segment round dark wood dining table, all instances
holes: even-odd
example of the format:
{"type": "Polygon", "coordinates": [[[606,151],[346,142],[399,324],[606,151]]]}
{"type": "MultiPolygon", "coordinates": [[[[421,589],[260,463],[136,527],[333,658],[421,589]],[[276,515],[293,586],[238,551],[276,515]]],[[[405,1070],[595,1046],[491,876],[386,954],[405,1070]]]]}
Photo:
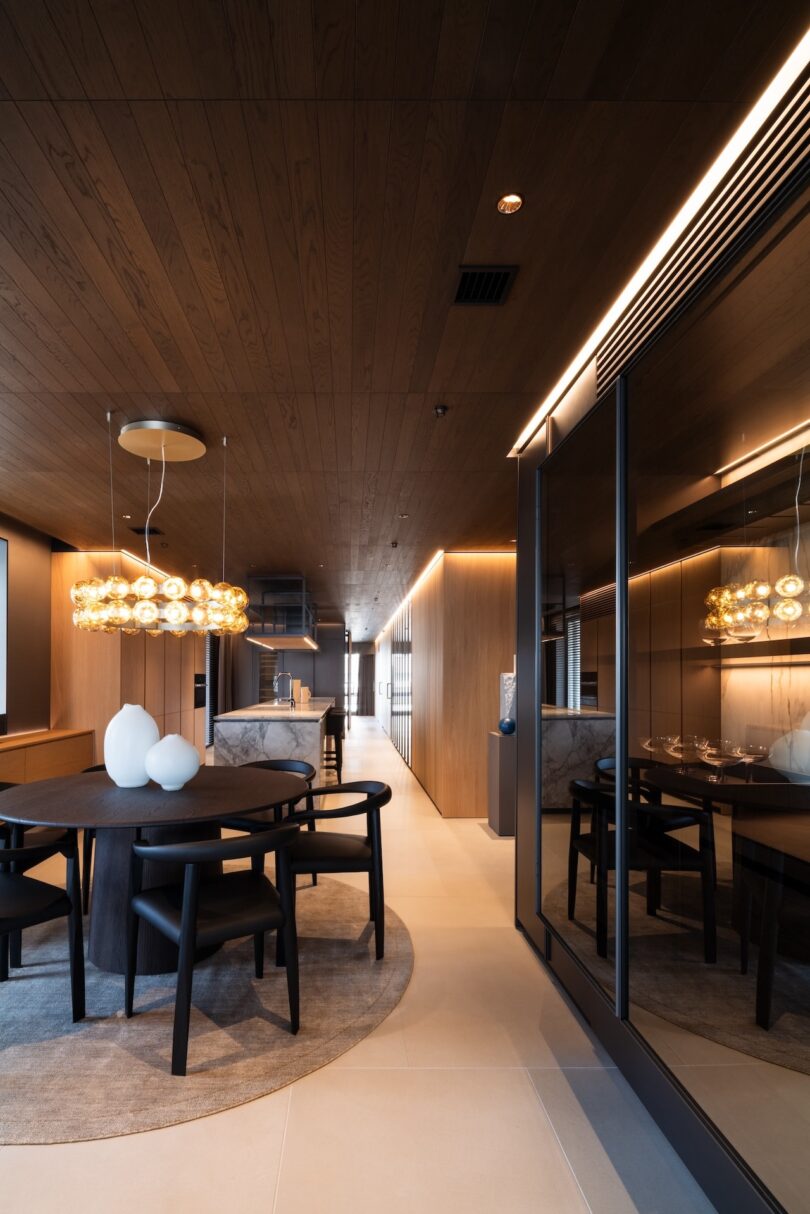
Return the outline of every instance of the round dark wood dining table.
{"type": "MultiPolygon", "coordinates": [[[[166,792],[153,782],[139,788],[118,788],[104,771],[37,781],[2,792],[2,819],[13,824],[96,830],[96,839],[88,951],[89,961],[104,971],[123,973],[125,968],[127,900],[131,846],[139,829],[146,841],[165,843],[219,837],[218,820],[239,813],[251,813],[286,804],[306,791],[306,782],[296,775],[247,767],[205,767],[180,791],[166,792]]],[[[177,949],[145,922],[140,927],[138,972],[163,973],[177,969],[177,949]]],[[[181,880],[182,868],[144,865],[144,887],[181,880]]]]}

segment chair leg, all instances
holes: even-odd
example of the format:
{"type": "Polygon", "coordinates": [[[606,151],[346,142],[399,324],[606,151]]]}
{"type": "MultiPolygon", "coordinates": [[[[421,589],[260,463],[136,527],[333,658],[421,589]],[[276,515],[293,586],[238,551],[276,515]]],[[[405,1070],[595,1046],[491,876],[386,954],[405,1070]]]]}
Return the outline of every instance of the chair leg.
{"type": "Polygon", "coordinates": [[[767,1031],[771,1024],[771,1013],[773,980],[778,939],[779,911],[782,890],[779,882],[766,879],[762,911],[762,922],[757,973],[756,1004],[756,1024],[767,1031]]]}
{"type": "Polygon", "coordinates": [[[649,869],[646,875],[646,913],[650,916],[655,916],[660,906],[661,898],[661,871],[657,869],[649,869]]]}
{"type": "Polygon", "coordinates": [[[184,937],[181,941],[178,968],[174,1022],[171,1072],[175,1075],[186,1075],[187,1060],[194,959],[194,945],[184,937]]]}
{"type": "Polygon", "coordinates": [[[739,891],[738,900],[739,914],[738,925],[740,936],[740,973],[744,975],[748,973],[750,942],[750,937],[752,922],[753,896],[745,878],[737,878],[745,883],[739,891]]]}
{"type": "Polygon", "coordinates": [[[713,871],[710,857],[708,857],[704,863],[701,875],[703,903],[704,929],[704,953],[705,961],[712,964],[716,962],[717,954],[716,925],[713,871]]]}
{"type": "Polygon", "coordinates": [[[264,975],[264,944],[265,938],[264,933],[256,933],[253,938],[254,942],[254,957],[255,977],[260,980],[264,975]]]}
{"type": "Polygon", "coordinates": [[[9,935],[3,935],[0,939],[0,982],[8,981],[9,976],[9,935]]]}
{"type": "Polygon", "coordinates": [[[85,1017],[85,979],[80,876],[79,877],[78,840],[74,835],[73,848],[68,858],[67,871],[67,886],[71,902],[71,911],[68,917],[69,949],[72,1010],[72,1016],[74,1023],[85,1017]]]}
{"type": "MultiPolygon", "coordinates": [[[[578,853],[576,849],[573,845],[569,845],[568,864],[568,886],[567,909],[567,916],[569,920],[573,920],[575,916],[576,900],[577,888],[576,890],[578,867],[578,853]]],[[[591,864],[591,870],[593,871],[595,865],[591,864]]]]}
{"type": "Polygon", "coordinates": [[[299,980],[297,932],[294,915],[288,917],[283,927],[279,932],[279,936],[283,937],[290,1013],[290,1030],[293,1035],[298,1034],[300,1023],[299,980]]]}
{"type": "Polygon", "coordinates": [[[82,861],[82,909],[84,914],[88,914],[89,908],[93,844],[93,831],[86,829],[83,833],[82,849],[83,853],[82,861]]]}
{"type": "Polygon", "coordinates": [[[337,776],[337,781],[340,785],[342,781],[342,765],[343,761],[342,742],[343,741],[342,736],[338,735],[335,738],[335,756],[337,776]]]}
{"type": "Polygon", "coordinates": [[[19,969],[22,965],[22,935],[21,931],[15,931],[10,934],[10,967],[19,969]]]}
{"type": "MultiPolygon", "coordinates": [[[[278,930],[276,937],[276,967],[285,967],[286,963],[286,951],[285,936],[283,930],[278,930]]],[[[296,877],[293,872],[289,877],[290,885],[290,895],[293,911],[293,920],[295,915],[296,893],[296,877]]]]}
{"type": "Polygon", "coordinates": [[[137,953],[139,922],[138,916],[130,910],[128,914],[127,927],[127,946],[125,980],[125,1014],[127,1018],[131,1018],[133,1014],[134,999],[135,977],[137,962],[137,953]]]}
{"type": "Polygon", "coordinates": [[[374,876],[373,865],[369,870],[368,878],[369,888],[369,920],[373,923],[375,918],[376,900],[374,888],[374,876]]]}

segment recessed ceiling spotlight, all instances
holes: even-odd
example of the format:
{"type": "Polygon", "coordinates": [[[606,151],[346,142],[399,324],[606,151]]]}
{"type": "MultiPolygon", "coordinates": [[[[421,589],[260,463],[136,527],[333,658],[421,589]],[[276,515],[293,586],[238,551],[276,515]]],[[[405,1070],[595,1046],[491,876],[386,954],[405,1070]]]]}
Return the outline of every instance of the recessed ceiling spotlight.
{"type": "Polygon", "coordinates": [[[498,198],[497,207],[499,213],[508,215],[516,213],[522,208],[524,200],[522,195],[518,193],[508,193],[498,198]]]}
{"type": "Polygon", "coordinates": [[[131,514],[123,514],[122,517],[125,520],[131,520],[132,516],[131,514]]]}
{"type": "Polygon", "coordinates": [[[398,513],[398,518],[402,520],[407,519],[409,518],[409,514],[407,513],[398,513]]]}
{"type": "Polygon", "coordinates": [[[518,539],[514,538],[510,540],[510,543],[516,544],[518,539]]]}
{"type": "Polygon", "coordinates": [[[448,406],[444,404],[440,403],[434,406],[434,415],[438,418],[442,418],[446,416],[448,412],[448,406]]]}

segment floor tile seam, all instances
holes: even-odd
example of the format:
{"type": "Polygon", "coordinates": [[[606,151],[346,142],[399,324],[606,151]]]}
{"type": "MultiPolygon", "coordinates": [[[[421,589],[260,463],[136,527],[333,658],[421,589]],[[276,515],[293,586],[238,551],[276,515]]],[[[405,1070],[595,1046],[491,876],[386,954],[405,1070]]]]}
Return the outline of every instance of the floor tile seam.
{"type": "Polygon", "coordinates": [[[294,1084],[289,1084],[287,1091],[287,1097],[285,1117],[280,1146],[276,1177],[271,1210],[271,1214],[276,1214],[278,1203],[281,1181],[282,1169],[284,1165],[284,1160],[286,1141],[289,1122],[294,1084]]]}
{"type": "Polygon", "coordinates": [[[576,1171],[543,1099],[532,1081],[529,1068],[523,1068],[526,1082],[527,1082],[542,1113],[558,1145],[560,1152],[568,1167],[575,1184],[580,1194],[586,1210],[594,1214],[593,1209],[585,1193],[576,1171]]]}

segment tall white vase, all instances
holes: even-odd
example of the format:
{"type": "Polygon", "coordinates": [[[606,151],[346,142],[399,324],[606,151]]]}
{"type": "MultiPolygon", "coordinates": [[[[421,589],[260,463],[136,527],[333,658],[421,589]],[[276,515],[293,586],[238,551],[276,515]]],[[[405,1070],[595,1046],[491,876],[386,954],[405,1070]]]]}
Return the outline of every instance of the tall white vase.
{"type": "Polygon", "coordinates": [[[146,754],[160,739],[159,729],[154,719],[139,705],[125,704],[110,721],[105,732],[104,745],[104,760],[107,771],[111,778],[119,787],[128,788],[140,787],[148,783],[149,778],[145,763],[146,754]]]}
{"type": "Polygon", "coordinates": [[[200,766],[200,759],[197,748],[180,735],[170,734],[151,747],[146,757],[146,769],[151,779],[160,784],[164,791],[177,791],[196,775],[200,766]]]}

